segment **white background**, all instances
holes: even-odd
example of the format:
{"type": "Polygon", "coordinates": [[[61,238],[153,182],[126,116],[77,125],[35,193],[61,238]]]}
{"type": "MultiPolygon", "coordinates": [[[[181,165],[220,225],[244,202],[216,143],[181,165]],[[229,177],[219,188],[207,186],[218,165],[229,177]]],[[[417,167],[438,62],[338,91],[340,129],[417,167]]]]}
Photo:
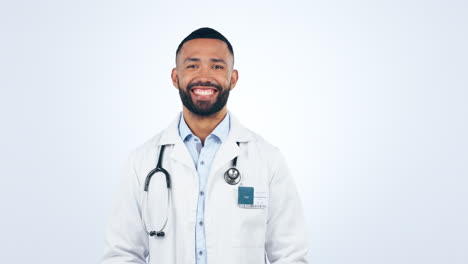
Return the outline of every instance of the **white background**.
{"type": "Polygon", "coordinates": [[[210,26],[224,34],[234,46],[240,79],[230,98],[229,109],[246,125],[282,149],[296,180],[307,217],[310,246],[310,262],[316,264],[359,264],[392,263],[457,264],[468,263],[468,105],[468,5],[466,1],[323,1],[164,1],[50,1],[2,0],[0,6],[0,115],[1,119],[0,150],[0,258],[2,263],[98,263],[103,251],[104,228],[108,218],[120,168],[130,151],[168,125],[181,108],[180,98],[169,80],[176,47],[185,36],[199,27],[210,26]]]}

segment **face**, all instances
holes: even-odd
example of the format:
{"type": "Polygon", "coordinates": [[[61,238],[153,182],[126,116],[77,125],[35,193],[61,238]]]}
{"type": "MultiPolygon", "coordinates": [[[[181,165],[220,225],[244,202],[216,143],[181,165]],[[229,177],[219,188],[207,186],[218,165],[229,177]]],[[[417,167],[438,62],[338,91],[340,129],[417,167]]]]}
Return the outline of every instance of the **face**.
{"type": "Polygon", "coordinates": [[[174,85],[179,91],[182,102],[185,107],[195,115],[204,116],[210,116],[225,108],[229,95],[230,90],[234,88],[237,82],[238,76],[237,70],[233,70],[233,58],[227,46],[223,41],[215,39],[195,39],[186,42],[182,47],[176,59],[176,68],[173,69],[171,77],[174,85]]]}

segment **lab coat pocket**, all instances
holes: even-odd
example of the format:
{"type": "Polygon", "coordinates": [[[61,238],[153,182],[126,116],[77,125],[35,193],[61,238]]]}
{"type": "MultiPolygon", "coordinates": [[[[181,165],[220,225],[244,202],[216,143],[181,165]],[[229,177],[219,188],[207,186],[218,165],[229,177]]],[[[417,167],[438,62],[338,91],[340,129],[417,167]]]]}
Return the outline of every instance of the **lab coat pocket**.
{"type": "MultiPolygon", "coordinates": [[[[235,247],[264,247],[265,241],[266,227],[267,215],[267,211],[265,207],[255,208],[247,208],[240,206],[237,204],[231,210],[232,214],[231,217],[233,225],[232,228],[233,233],[231,237],[232,237],[232,245],[235,247]]],[[[236,197],[238,194],[238,190],[236,190],[236,197]]]]}

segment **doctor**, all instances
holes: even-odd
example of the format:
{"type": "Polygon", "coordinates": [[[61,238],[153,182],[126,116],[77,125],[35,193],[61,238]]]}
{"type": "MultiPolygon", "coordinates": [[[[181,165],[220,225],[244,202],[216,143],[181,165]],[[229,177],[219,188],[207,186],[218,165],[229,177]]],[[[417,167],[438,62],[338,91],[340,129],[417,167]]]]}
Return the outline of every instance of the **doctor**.
{"type": "MultiPolygon", "coordinates": [[[[176,65],[171,74],[173,85],[178,89],[184,109],[167,128],[137,149],[131,154],[125,169],[121,186],[106,233],[106,244],[102,264],[144,263],[163,264],[254,264],[265,263],[267,258],[273,264],[306,263],[307,245],[305,226],[301,204],[292,178],[278,149],[253,132],[244,127],[227,109],[226,105],[230,92],[236,85],[239,73],[234,68],[234,54],[232,46],[222,34],[210,28],[201,28],[188,35],[180,44],[176,53],[176,65]]],[[[253,112],[255,106],[250,106],[253,112]]]]}

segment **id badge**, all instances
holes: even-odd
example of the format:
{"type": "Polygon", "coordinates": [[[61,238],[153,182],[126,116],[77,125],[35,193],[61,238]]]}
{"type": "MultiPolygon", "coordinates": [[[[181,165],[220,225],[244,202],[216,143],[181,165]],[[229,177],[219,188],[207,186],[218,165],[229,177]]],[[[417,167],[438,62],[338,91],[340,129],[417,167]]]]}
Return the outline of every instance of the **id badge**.
{"type": "Polygon", "coordinates": [[[266,191],[261,191],[257,190],[253,187],[239,186],[238,189],[238,206],[242,208],[255,209],[262,209],[266,208],[267,202],[267,195],[266,191]]]}

